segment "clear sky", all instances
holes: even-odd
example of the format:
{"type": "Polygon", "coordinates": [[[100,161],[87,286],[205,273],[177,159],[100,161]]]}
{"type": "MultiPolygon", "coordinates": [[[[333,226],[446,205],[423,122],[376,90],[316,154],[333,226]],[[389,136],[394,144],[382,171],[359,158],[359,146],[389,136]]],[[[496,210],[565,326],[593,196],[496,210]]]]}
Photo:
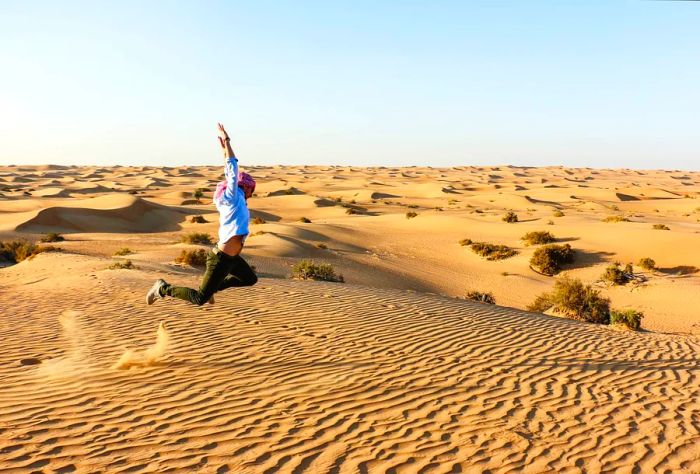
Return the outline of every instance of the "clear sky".
{"type": "Polygon", "coordinates": [[[623,0],[319,1],[66,1],[1,0],[0,5],[0,164],[39,163],[80,164],[214,164],[220,162],[215,126],[220,120],[228,127],[242,164],[328,164],[445,166],[479,164],[550,165],[682,169],[700,169],[700,2],[623,0]]]}

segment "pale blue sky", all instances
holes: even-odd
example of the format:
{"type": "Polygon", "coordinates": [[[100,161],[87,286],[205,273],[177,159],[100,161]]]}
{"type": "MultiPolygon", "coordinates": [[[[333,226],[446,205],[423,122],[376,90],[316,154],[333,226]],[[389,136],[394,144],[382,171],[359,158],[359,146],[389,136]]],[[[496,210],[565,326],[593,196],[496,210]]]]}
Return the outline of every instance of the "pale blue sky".
{"type": "Polygon", "coordinates": [[[247,2],[101,1],[1,1],[0,13],[0,163],[123,164],[183,165],[220,163],[214,129],[217,119],[228,125],[242,164],[470,165],[495,164],[700,169],[700,2],[599,0],[499,1],[251,1],[247,2]]]}

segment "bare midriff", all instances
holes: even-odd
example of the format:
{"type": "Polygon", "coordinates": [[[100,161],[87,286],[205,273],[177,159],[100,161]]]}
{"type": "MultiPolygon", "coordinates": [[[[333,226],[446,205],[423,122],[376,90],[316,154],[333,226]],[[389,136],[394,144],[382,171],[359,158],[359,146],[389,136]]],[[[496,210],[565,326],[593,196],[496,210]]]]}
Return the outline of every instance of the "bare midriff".
{"type": "Polygon", "coordinates": [[[230,256],[234,256],[239,255],[243,247],[244,235],[238,235],[230,238],[227,242],[218,244],[218,248],[224,253],[230,256]]]}

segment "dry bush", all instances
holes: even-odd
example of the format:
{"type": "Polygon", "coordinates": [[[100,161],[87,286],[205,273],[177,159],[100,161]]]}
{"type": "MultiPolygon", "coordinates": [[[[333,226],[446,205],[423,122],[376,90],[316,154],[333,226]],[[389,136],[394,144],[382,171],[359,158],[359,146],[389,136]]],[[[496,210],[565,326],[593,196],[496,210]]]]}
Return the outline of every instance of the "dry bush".
{"type": "Polygon", "coordinates": [[[470,291],[466,294],[466,298],[470,300],[488,304],[496,304],[495,298],[492,293],[488,292],[470,291]]]}
{"type": "Polygon", "coordinates": [[[627,218],[623,216],[616,215],[612,215],[607,217],[603,219],[603,222],[608,223],[625,222],[629,222],[631,221],[627,218]]]}
{"type": "Polygon", "coordinates": [[[670,230],[670,229],[667,225],[663,224],[655,224],[651,227],[656,230],[670,230]]]}
{"type": "Polygon", "coordinates": [[[128,255],[133,253],[134,252],[130,249],[126,247],[125,247],[118,250],[113,254],[116,256],[123,256],[128,255]]]}
{"type": "Polygon", "coordinates": [[[560,245],[556,244],[547,244],[537,249],[533,254],[530,260],[530,265],[537,270],[546,275],[552,276],[560,270],[562,265],[566,264],[573,263],[574,259],[574,252],[569,244],[560,245]]]}
{"type": "Polygon", "coordinates": [[[208,221],[201,215],[195,215],[190,218],[190,222],[193,223],[207,223],[208,221]]]}
{"type": "Polygon", "coordinates": [[[619,311],[617,310],[610,310],[610,325],[621,325],[626,327],[629,329],[637,331],[641,328],[641,321],[644,316],[642,312],[637,311],[633,309],[619,311]]]}
{"type": "Polygon", "coordinates": [[[509,258],[517,254],[517,251],[504,245],[499,245],[481,242],[472,242],[470,246],[472,250],[479,255],[491,261],[509,258]]]}
{"type": "Polygon", "coordinates": [[[335,273],[332,265],[324,263],[317,264],[311,260],[301,260],[292,267],[292,272],[291,277],[296,279],[311,280],[316,280],[334,282],[344,282],[343,276],[335,273]]]}
{"type": "Polygon", "coordinates": [[[196,250],[182,250],[179,256],[174,259],[176,263],[184,264],[192,266],[205,266],[207,258],[208,252],[203,249],[198,249],[196,250]]]}
{"type": "Polygon", "coordinates": [[[462,246],[467,246],[472,244],[473,243],[472,239],[466,238],[461,240],[460,239],[459,244],[462,246]]]}
{"type": "Polygon", "coordinates": [[[623,270],[618,263],[614,263],[606,268],[605,272],[601,277],[602,280],[610,283],[614,285],[624,285],[633,279],[631,264],[623,270]]]}
{"type": "Polygon", "coordinates": [[[565,214],[560,210],[555,210],[552,215],[555,217],[563,217],[565,214]]]}
{"type": "Polygon", "coordinates": [[[551,308],[565,316],[583,321],[607,325],[610,321],[610,299],[601,296],[599,291],[594,289],[589,285],[584,285],[581,280],[564,277],[556,281],[552,292],[539,295],[532,304],[526,308],[531,311],[544,311],[551,308]]]}
{"type": "Polygon", "coordinates": [[[62,249],[52,246],[38,246],[31,242],[23,240],[0,242],[0,261],[4,261],[12,263],[18,263],[31,258],[40,253],[52,251],[61,251],[62,249]]]}
{"type": "Polygon", "coordinates": [[[324,243],[317,243],[316,246],[317,248],[322,249],[326,249],[328,248],[326,244],[324,243]]]}
{"type": "Polygon", "coordinates": [[[259,224],[264,224],[267,222],[261,217],[256,217],[252,220],[252,224],[258,225],[259,224]]]}
{"type": "Polygon", "coordinates": [[[416,212],[410,211],[405,214],[405,215],[407,219],[411,219],[416,217],[419,215],[416,212]]]}
{"type": "Polygon", "coordinates": [[[548,244],[556,241],[555,237],[551,233],[547,231],[533,231],[525,234],[521,239],[528,245],[537,245],[548,244]]]}
{"type": "Polygon", "coordinates": [[[108,269],[113,269],[111,270],[120,269],[135,269],[137,268],[133,263],[131,260],[126,260],[124,261],[118,261],[108,267],[108,269]]]}
{"type": "Polygon", "coordinates": [[[512,211],[508,211],[504,216],[502,219],[504,222],[511,223],[516,223],[518,222],[518,218],[517,214],[512,211]]]}
{"type": "Polygon", "coordinates": [[[656,269],[656,262],[652,259],[648,257],[644,257],[646,258],[641,258],[638,263],[638,266],[646,270],[651,271],[656,269]]]}
{"type": "Polygon", "coordinates": [[[205,233],[192,232],[182,236],[182,242],[189,244],[196,244],[209,245],[213,243],[212,239],[210,235],[205,233]]]}
{"type": "Polygon", "coordinates": [[[346,207],[345,213],[348,215],[354,215],[359,213],[357,210],[357,209],[350,207],[346,207]]]}
{"type": "Polygon", "coordinates": [[[306,217],[301,217],[299,220],[299,222],[304,223],[311,223],[312,221],[306,217]]]}
{"type": "Polygon", "coordinates": [[[64,241],[65,239],[61,234],[53,232],[45,234],[45,236],[39,241],[46,243],[53,242],[57,242],[64,241]]]}

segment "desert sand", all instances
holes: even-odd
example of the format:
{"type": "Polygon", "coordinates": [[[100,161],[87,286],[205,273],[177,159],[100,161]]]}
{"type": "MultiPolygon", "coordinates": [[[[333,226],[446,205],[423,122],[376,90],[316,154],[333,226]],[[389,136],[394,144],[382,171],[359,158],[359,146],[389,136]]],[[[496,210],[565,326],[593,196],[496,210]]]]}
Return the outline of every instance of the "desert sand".
{"type": "Polygon", "coordinates": [[[179,242],[189,231],[216,235],[217,217],[210,192],[222,175],[222,167],[120,167],[0,166],[0,240],[38,239],[48,232],[60,232],[67,240],[52,244],[61,248],[0,269],[0,470],[11,472],[370,472],[700,472],[700,270],[700,172],[513,167],[509,166],[444,168],[244,167],[259,180],[255,196],[248,201],[255,223],[243,254],[261,277],[257,286],[218,293],[215,304],[198,307],[171,298],[147,307],[144,294],[157,277],[194,287],[203,270],[173,263],[182,249],[208,248],[179,242]],[[561,272],[594,285],[618,308],[643,311],[642,331],[633,332],[525,311],[537,294],[551,290],[556,278],[535,273],[527,263],[535,249],[519,239],[529,231],[548,231],[575,249],[576,261],[561,272]],[[656,260],[657,270],[633,269],[645,282],[608,287],[599,277],[611,262],[636,263],[645,256],[656,260]],[[332,264],[346,283],[289,280],[290,267],[304,257],[332,264]],[[465,238],[513,247],[517,256],[490,262],[458,243],[465,238]],[[468,290],[492,292],[497,306],[464,300],[468,290]],[[138,268],[113,270],[108,266],[128,258],[138,268]],[[517,224],[501,220],[508,210],[519,215],[517,224]],[[134,253],[123,258],[113,254],[126,246],[134,253]],[[192,194],[196,188],[206,189],[199,204],[192,194]],[[193,215],[202,215],[208,223],[190,223],[193,215]],[[609,216],[625,217],[623,222],[603,222],[609,216]]]}

